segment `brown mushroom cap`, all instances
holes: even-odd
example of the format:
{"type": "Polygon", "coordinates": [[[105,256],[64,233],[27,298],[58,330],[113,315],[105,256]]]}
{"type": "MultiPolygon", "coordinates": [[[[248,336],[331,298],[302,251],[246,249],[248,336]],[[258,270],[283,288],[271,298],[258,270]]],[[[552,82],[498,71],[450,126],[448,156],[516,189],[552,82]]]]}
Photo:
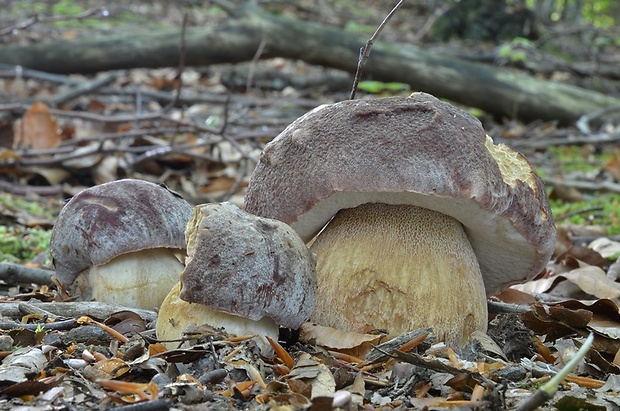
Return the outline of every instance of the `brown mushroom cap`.
{"type": "Polygon", "coordinates": [[[254,214],[283,221],[292,226],[305,241],[311,240],[339,209],[356,207],[365,203],[410,204],[434,210],[453,217],[462,223],[479,261],[487,293],[494,294],[513,284],[531,278],[542,270],[550,258],[554,246],[555,230],[543,183],[523,156],[504,145],[494,145],[476,118],[425,93],[416,93],[408,98],[388,98],[346,101],[318,107],[292,123],[266,147],[252,176],[245,200],[245,209],[254,214]]]}
{"type": "Polygon", "coordinates": [[[241,210],[232,203],[198,205],[194,210],[194,217],[187,226],[186,237],[188,245],[186,265],[181,277],[182,287],[180,298],[188,302],[205,304],[216,310],[249,318],[256,321],[266,317],[272,318],[277,324],[291,328],[297,328],[310,317],[315,304],[317,288],[314,256],[294,231],[282,222],[254,216],[241,210]]]}
{"type": "Polygon", "coordinates": [[[50,247],[57,278],[65,285],[72,284],[81,272],[91,267],[101,265],[120,255],[141,250],[157,248],[186,249],[184,230],[192,214],[192,206],[180,197],[163,186],[140,180],[124,179],[95,186],[84,190],[74,196],[62,209],[52,231],[50,247]]]}

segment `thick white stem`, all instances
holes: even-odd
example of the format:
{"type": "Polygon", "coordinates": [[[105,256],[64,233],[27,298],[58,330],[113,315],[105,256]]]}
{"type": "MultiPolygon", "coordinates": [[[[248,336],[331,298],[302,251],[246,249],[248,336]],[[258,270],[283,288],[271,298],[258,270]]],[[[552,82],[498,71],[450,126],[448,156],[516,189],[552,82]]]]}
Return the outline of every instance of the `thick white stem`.
{"type": "Polygon", "coordinates": [[[148,249],[122,255],[115,258],[103,265],[92,267],[88,271],[81,274],[72,286],[73,291],[83,300],[93,300],[136,308],[151,309],[158,308],[172,287],[178,282],[184,267],[177,257],[177,250],[162,248],[158,249],[148,249]]]}
{"type": "MultiPolygon", "coordinates": [[[[266,336],[278,341],[279,327],[272,319],[265,317],[257,321],[247,318],[222,312],[202,304],[186,302],[180,298],[181,286],[180,281],[172,289],[165,299],[160,308],[156,326],[157,336],[160,340],[178,340],[184,337],[184,332],[193,327],[207,325],[216,329],[223,328],[228,334],[237,336],[256,335],[256,341],[264,355],[270,354],[272,350],[266,336]]],[[[181,342],[164,342],[165,346],[170,349],[178,347],[181,342]]]]}
{"type": "Polygon", "coordinates": [[[473,331],[487,331],[487,317],[486,294],[477,259],[461,224],[452,218],[434,211],[409,205],[365,204],[354,208],[340,211],[312,244],[311,250],[317,254],[318,296],[313,319],[316,323],[348,331],[365,332],[375,329],[386,330],[393,335],[423,327],[432,327],[439,338],[450,344],[465,344],[473,331]]]}

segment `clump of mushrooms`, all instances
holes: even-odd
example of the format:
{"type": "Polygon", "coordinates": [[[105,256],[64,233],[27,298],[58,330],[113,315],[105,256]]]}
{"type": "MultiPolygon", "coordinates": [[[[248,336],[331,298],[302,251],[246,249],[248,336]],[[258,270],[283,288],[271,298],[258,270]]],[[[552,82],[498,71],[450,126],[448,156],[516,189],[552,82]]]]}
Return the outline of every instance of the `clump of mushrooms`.
{"type": "Polygon", "coordinates": [[[411,97],[347,101],[318,107],[295,121],[265,148],[251,179],[245,201],[246,212],[287,222],[306,242],[314,241],[310,249],[317,255],[318,297],[312,320],[320,324],[348,331],[365,332],[376,329],[387,330],[392,335],[426,326],[433,327],[438,337],[451,344],[461,345],[467,342],[474,331],[487,331],[487,297],[533,277],[545,267],[554,249],[555,229],[543,184],[524,156],[503,145],[495,145],[476,118],[426,93],[414,93],[411,97]]]}
{"type": "Polygon", "coordinates": [[[52,230],[50,248],[57,279],[79,299],[106,302],[137,308],[152,309],[159,306],[169,291],[178,281],[183,267],[182,260],[186,248],[184,230],[192,214],[192,206],[178,195],[160,185],[140,180],[124,179],[88,188],[78,193],[63,207],[52,230]]]}
{"type": "MultiPolygon", "coordinates": [[[[166,341],[182,339],[184,332],[193,325],[199,326],[205,324],[215,328],[224,328],[227,333],[237,335],[255,334],[259,336],[258,344],[263,349],[270,349],[265,335],[277,341],[280,326],[296,329],[311,316],[315,303],[317,287],[314,257],[305,244],[292,229],[282,222],[254,216],[241,210],[230,202],[196,206],[186,230],[187,252],[186,266],[179,282],[172,290],[161,305],[156,326],[158,339],[166,341]]],[[[171,342],[166,345],[171,348],[177,344],[171,342]]]]}

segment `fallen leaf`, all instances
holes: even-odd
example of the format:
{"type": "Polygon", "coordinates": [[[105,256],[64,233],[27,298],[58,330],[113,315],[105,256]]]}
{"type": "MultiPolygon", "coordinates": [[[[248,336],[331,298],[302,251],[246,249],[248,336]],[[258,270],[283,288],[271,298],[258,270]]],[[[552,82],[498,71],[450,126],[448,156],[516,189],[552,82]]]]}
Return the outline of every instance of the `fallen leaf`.
{"type": "Polygon", "coordinates": [[[25,149],[27,148],[37,150],[57,147],[62,140],[56,120],[53,118],[49,109],[44,103],[36,102],[27,110],[22,118],[15,122],[13,142],[13,148],[25,149]]]}
{"type": "Polygon", "coordinates": [[[300,328],[300,334],[299,339],[303,342],[308,342],[312,341],[322,347],[339,350],[357,348],[367,344],[370,349],[370,345],[377,343],[382,336],[376,335],[342,331],[334,328],[322,326],[312,323],[304,323],[300,328]]]}
{"type": "Polygon", "coordinates": [[[290,380],[301,379],[312,386],[311,400],[318,397],[331,397],[334,393],[336,389],[336,383],[333,375],[327,366],[311,357],[309,353],[302,353],[297,360],[296,365],[286,377],[290,380]]]}
{"type": "Polygon", "coordinates": [[[608,258],[620,253],[620,242],[614,241],[606,237],[600,237],[591,242],[588,247],[599,253],[603,258],[608,258]]]}
{"type": "Polygon", "coordinates": [[[575,284],[583,291],[598,298],[616,298],[620,297],[620,284],[610,280],[606,277],[606,273],[600,267],[594,266],[588,266],[586,267],[578,268],[566,273],[561,274],[563,277],[575,284]]]}

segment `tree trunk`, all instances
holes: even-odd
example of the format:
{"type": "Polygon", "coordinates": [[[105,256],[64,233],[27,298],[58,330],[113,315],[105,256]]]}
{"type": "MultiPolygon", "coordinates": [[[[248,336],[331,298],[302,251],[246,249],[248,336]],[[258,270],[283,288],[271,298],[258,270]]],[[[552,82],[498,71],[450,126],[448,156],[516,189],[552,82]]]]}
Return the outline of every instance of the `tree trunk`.
{"type": "MultiPolygon", "coordinates": [[[[425,92],[483,110],[494,115],[530,121],[537,119],[556,120],[564,124],[572,124],[582,115],[613,105],[620,105],[620,100],[603,94],[568,85],[539,80],[522,73],[493,67],[427,51],[408,44],[389,44],[377,41],[364,71],[364,79],[408,83],[413,90],[425,92]]],[[[355,72],[360,49],[368,41],[365,36],[330,27],[253,10],[231,19],[221,26],[187,29],[185,41],[185,65],[201,66],[222,63],[233,63],[251,60],[263,41],[265,46],[260,58],[280,57],[303,60],[308,63],[355,72]]],[[[90,72],[141,67],[158,67],[175,66],[179,58],[180,31],[176,30],[138,35],[133,34],[72,41],[61,41],[22,46],[0,46],[0,62],[58,73],[90,72]]]]}

